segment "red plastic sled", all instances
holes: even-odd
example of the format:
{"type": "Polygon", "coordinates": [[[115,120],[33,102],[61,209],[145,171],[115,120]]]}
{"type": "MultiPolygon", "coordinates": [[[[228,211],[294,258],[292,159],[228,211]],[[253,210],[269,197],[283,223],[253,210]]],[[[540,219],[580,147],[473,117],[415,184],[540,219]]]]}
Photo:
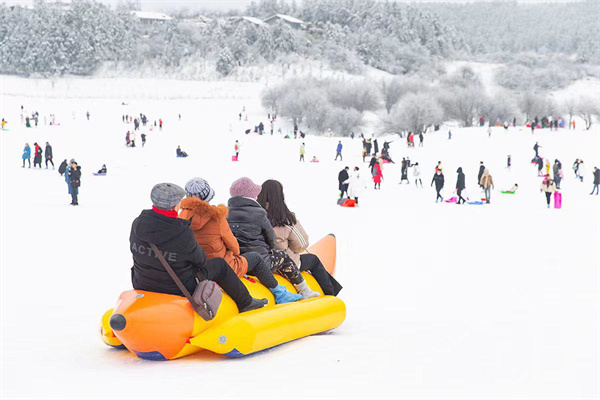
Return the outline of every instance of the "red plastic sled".
{"type": "Polygon", "coordinates": [[[348,199],[342,204],[340,205],[343,207],[356,207],[356,201],[352,199],[348,199]]]}
{"type": "Polygon", "coordinates": [[[236,156],[232,156],[232,161],[238,161],[238,157],[236,156]]]}

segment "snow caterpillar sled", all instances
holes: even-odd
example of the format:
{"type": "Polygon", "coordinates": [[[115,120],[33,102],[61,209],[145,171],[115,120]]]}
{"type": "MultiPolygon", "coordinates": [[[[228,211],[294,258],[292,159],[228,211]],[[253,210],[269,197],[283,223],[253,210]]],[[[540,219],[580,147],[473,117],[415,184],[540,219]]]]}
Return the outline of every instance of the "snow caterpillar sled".
{"type": "MultiPolygon", "coordinates": [[[[297,339],[336,328],[342,324],[346,315],[345,305],[339,298],[325,295],[315,279],[309,273],[303,272],[303,276],[311,289],[320,292],[321,297],[276,305],[272,293],[255,279],[241,279],[253,298],[268,298],[268,304],[263,308],[240,314],[234,301],[225,293],[215,318],[207,322],[195,312],[187,299],[180,296],[129,289],[121,294],[115,308],[107,311],[102,317],[100,333],[103,342],[112,347],[127,349],[139,358],[151,360],[169,360],[196,353],[205,349],[213,352],[231,357],[239,357],[250,354],[297,339]]],[[[333,275],[336,256],[336,238],[329,234],[309,248],[309,252],[318,256],[327,270],[333,275]]],[[[276,274],[277,281],[291,292],[296,292],[292,284],[282,277],[276,274]]]]}

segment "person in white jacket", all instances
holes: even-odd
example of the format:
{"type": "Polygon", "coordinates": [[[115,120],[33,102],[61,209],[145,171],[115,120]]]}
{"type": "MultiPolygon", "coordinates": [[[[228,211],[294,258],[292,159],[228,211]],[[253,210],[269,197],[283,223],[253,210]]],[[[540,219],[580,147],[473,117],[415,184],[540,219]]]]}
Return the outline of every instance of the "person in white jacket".
{"type": "Polygon", "coordinates": [[[579,160],[579,164],[578,168],[577,173],[581,182],[583,182],[585,173],[585,169],[583,160],[579,160]]]}
{"type": "Polygon", "coordinates": [[[348,192],[348,196],[354,198],[356,202],[356,205],[358,205],[359,199],[365,187],[364,183],[361,179],[358,167],[355,167],[349,179],[344,182],[349,184],[348,192]]]}
{"type": "Polygon", "coordinates": [[[417,186],[417,183],[418,181],[423,189],[422,181],[420,177],[421,175],[420,167],[418,162],[416,162],[413,166],[413,175],[415,179],[415,186],[417,186]]]}

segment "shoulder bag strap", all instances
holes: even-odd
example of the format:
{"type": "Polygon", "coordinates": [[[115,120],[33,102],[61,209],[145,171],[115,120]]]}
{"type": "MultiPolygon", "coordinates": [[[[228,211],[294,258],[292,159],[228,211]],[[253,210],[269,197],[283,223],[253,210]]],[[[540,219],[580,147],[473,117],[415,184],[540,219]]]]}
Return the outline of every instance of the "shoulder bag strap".
{"type": "Polygon", "coordinates": [[[158,249],[155,244],[149,243],[152,249],[156,254],[158,258],[173,280],[181,291],[189,301],[194,308],[198,305],[196,303],[187,289],[183,284],[179,278],[175,273],[162,254],[158,249]]]}

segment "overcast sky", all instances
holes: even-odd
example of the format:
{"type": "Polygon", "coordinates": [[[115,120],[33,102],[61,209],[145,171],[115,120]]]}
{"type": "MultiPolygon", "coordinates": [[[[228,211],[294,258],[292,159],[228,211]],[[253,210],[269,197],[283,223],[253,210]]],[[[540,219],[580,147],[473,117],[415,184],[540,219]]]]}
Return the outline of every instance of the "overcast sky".
{"type": "MultiPolygon", "coordinates": [[[[176,0],[172,1],[160,0],[140,0],[143,10],[160,11],[185,7],[192,8],[201,8],[218,10],[237,9],[245,9],[253,0],[176,0]]],[[[444,1],[436,0],[391,0],[394,1],[409,3],[416,2],[463,2],[486,1],[498,1],[496,0],[448,0],[444,1]]],[[[582,1],[580,0],[516,0],[522,3],[537,3],[560,2],[565,2],[582,1]]],[[[0,0],[0,2],[10,5],[17,4],[33,4],[33,0],[0,0]]],[[[116,4],[119,0],[99,0],[106,4],[116,4]]],[[[296,0],[299,5],[302,0],[296,0]]]]}

